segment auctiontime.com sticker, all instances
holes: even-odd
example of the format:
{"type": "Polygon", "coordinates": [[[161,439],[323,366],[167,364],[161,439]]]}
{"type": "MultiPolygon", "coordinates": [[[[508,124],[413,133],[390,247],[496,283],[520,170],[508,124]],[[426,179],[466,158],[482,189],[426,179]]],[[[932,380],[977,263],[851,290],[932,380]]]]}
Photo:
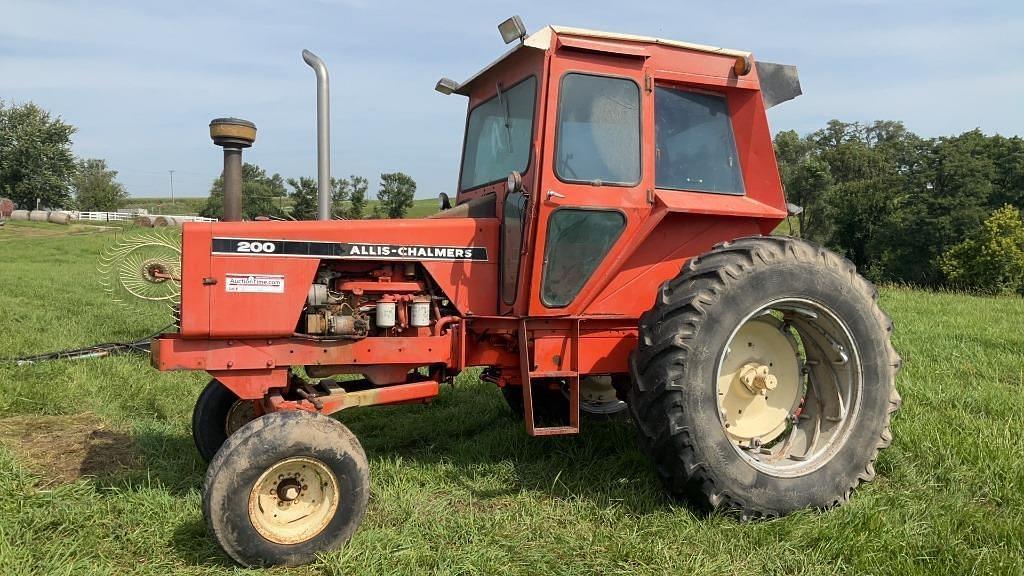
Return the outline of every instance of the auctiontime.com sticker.
{"type": "Polygon", "coordinates": [[[280,275],[233,274],[226,274],[225,288],[226,292],[244,293],[283,293],[285,285],[284,276],[280,275]]]}

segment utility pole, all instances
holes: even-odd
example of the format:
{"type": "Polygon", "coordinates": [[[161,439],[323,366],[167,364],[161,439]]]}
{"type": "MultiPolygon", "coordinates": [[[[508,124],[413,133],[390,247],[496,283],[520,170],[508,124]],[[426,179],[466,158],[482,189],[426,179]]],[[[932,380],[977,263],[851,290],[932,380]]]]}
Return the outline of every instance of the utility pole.
{"type": "Polygon", "coordinates": [[[168,170],[170,177],[170,201],[172,205],[174,202],[173,175],[173,174],[175,170],[168,170]]]}

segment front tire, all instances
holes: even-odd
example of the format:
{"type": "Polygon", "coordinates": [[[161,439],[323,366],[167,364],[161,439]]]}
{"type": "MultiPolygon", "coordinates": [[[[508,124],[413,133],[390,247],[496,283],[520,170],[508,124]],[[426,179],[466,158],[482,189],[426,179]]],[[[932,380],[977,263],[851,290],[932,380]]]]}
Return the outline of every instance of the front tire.
{"type": "Polygon", "coordinates": [[[804,508],[827,508],[845,502],[858,484],[874,478],[873,460],[891,442],[890,417],[901,402],[893,382],[901,360],[890,344],[891,321],[877,306],[874,287],[858,275],[850,262],[810,242],[784,237],[752,237],[724,243],[686,264],[678,277],[662,285],[653,308],[641,317],[638,347],[630,358],[633,380],[628,403],[642,443],[670,491],[711,509],[731,510],[746,518],[778,516],[804,508]]]}
{"type": "Polygon", "coordinates": [[[281,565],[295,566],[313,562],[317,553],[337,548],[351,538],[364,516],[369,496],[369,471],[366,456],[356,437],[340,422],[318,414],[290,411],[273,413],[249,422],[228,439],[210,464],[204,484],[203,510],[208,529],[225,552],[238,563],[248,567],[281,565]]]}
{"type": "Polygon", "coordinates": [[[253,402],[240,400],[233,392],[216,379],[212,379],[201,393],[194,407],[192,421],[193,440],[200,455],[206,462],[210,462],[227,438],[248,422],[256,417],[253,402]]]}

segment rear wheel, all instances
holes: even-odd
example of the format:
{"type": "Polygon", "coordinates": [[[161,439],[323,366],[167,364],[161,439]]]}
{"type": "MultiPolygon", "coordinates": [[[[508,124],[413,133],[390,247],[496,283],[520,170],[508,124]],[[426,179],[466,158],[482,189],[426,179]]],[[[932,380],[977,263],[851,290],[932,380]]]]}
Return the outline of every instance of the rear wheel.
{"type": "Polygon", "coordinates": [[[858,483],[874,478],[873,463],[879,451],[890,443],[889,418],[901,403],[893,381],[900,362],[889,341],[891,322],[877,306],[875,289],[842,257],[802,240],[758,236],[725,243],[688,263],[677,278],[663,285],[653,308],[641,318],[639,344],[630,361],[633,377],[629,406],[643,443],[672,493],[693,498],[709,507],[735,510],[743,517],[776,516],[806,507],[825,508],[844,502],[858,483]]]}
{"type": "Polygon", "coordinates": [[[244,425],[256,417],[254,402],[241,400],[218,380],[212,379],[201,393],[194,407],[192,422],[193,438],[198,451],[203,459],[209,462],[228,438],[244,425]]]}
{"type": "Polygon", "coordinates": [[[301,565],[313,561],[318,553],[339,547],[353,535],[364,515],[369,495],[369,471],[365,453],[355,436],[341,423],[322,415],[303,412],[277,412],[259,418],[245,425],[229,438],[210,464],[204,484],[203,511],[209,530],[226,553],[243,566],[301,565]]]}

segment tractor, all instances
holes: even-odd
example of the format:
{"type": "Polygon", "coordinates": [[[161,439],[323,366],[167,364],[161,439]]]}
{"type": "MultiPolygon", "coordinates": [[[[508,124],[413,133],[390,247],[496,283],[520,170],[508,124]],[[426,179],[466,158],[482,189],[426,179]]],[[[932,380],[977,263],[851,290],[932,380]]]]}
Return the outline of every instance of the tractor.
{"type": "Polygon", "coordinates": [[[210,462],[203,486],[203,511],[210,533],[229,556],[245,566],[298,565],[348,541],[363,519],[369,495],[369,462],[356,436],[330,414],[354,407],[429,402],[462,371],[477,367],[480,379],[495,384],[530,436],[579,434],[587,414],[628,416],[667,491],[698,508],[753,519],[842,505],[860,483],[873,479],[875,457],[891,442],[890,419],[901,403],[893,381],[901,360],[890,343],[891,321],[876,303],[878,293],[845,258],[805,240],[771,234],[797,207],[786,204],[765,110],[801,93],[795,67],[756,61],[752,53],[650,37],[550,26],[528,35],[517,16],[498,26],[511,50],[463,83],[441,78],[435,90],[469,99],[461,164],[455,198],[441,194],[442,211],[420,219],[338,220],[329,216],[329,78],[322,59],[303,52],[317,79],[319,221],[241,221],[240,152],[255,142],[255,125],[232,117],[212,121],[210,135],[224,149],[225,221],[182,226],[178,328],[153,340],[151,362],[157,370],[205,370],[212,378],[195,405],[192,428],[199,454],[210,462]]]}

